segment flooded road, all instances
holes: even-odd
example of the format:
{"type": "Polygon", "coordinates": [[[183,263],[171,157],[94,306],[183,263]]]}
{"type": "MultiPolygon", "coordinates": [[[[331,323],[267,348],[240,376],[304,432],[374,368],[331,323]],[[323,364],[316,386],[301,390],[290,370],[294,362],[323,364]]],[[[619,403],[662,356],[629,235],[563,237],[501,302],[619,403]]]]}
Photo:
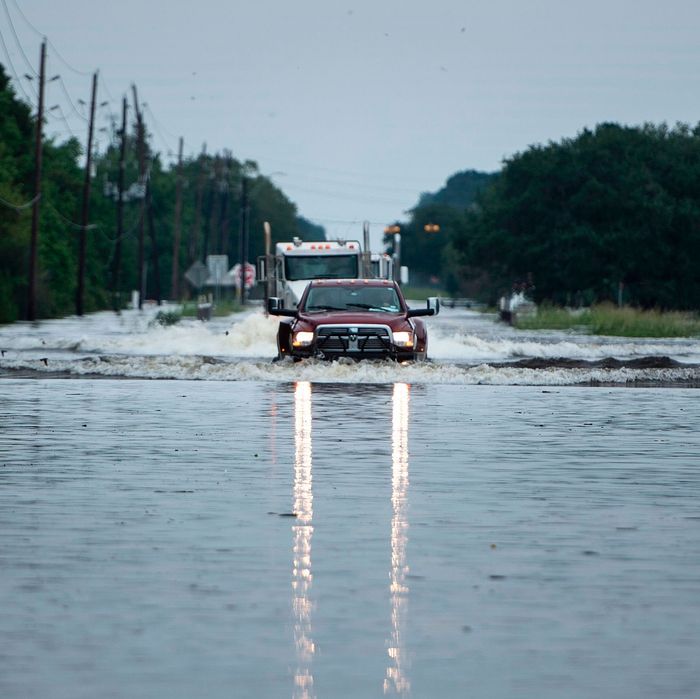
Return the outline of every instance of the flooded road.
{"type": "MultiPolygon", "coordinates": [[[[427,697],[697,697],[700,693],[700,403],[695,388],[669,388],[580,387],[571,372],[607,369],[533,369],[536,385],[476,385],[474,370],[496,382],[522,383],[526,374],[465,359],[466,352],[506,352],[506,343],[536,343],[540,348],[609,356],[672,356],[693,373],[697,341],[652,341],[653,354],[640,344],[535,335],[523,340],[508,329],[465,331],[458,315],[446,317],[435,333],[434,362],[424,367],[318,365],[273,366],[261,359],[270,335],[232,332],[230,322],[169,328],[150,327],[135,315],[120,319],[133,327],[116,331],[105,314],[35,326],[2,328],[0,407],[0,696],[14,698],[292,697],[296,698],[427,697]],[[118,380],[93,369],[103,363],[121,378],[149,371],[165,380],[118,380]],[[181,380],[166,379],[167,372],[184,372],[181,380]]],[[[260,328],[268,321],[253,314],[240,321],[260,328]]]]}
{"type": "Polygon", "coordinates": [[[189,318],[166,328],[155,323],[156,308],[142,312],[126,311],[118,316],[109,312],[31,324],[18,323],[0,328],[0,376],[16,375],[91,376],[239,381],[258,380],[283,382],[306,380],[314,382],[527,385],[680,385],[700,387],[700,339],[640,339],[614,338],[559,331],[520,331],[495,321],[495,316],[462,309],[445,308],[437,318],[428,320],[430,363],[399,365],[392,362],[362,362],[342,361],[331,364],[317,361],[270,363],[277,352],[275,339],[278,321],[255,310],[204,323],[189,318]]]}

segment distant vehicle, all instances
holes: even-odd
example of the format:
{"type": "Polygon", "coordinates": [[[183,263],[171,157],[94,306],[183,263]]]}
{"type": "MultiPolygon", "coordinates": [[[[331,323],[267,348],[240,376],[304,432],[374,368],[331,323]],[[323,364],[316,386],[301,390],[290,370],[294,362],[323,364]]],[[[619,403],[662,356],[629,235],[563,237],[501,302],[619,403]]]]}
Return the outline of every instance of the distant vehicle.
{"type": "Polygon", "coordinates": [[[516,323],[516,318],[528,317],[534,315],[537,311],[537,307],[534,302],[527,298],[524,291],[513,291],[509,297],[502,296],[499,302],[499,316],[501,320],[512,325],[516,323]]]}
{"type": "Polygon", "coordinates": [[[270,258],[262,257],[258,258],[258,279],[269,282],[270,288],[269,296],[281,298],[288,309],[297,305],[310,280],[320,279],[357,278],[362,277],[362,262],[360,241],[334,241],[306,242],[294,237],[293,241],[276,243],[275,254],[270,258]]]}
{"type": "Polygon", "coordinates": [[[279,326],[277,339],[279,359],[290,356],[296,359],[308,358],[333,359],[348,357],[355,359],[380,359],[389,358],[400,361],[426,359],[428,343],[427,330],[421,316],[434,316],[440,311],[438,298],[429,298],[425,309],[409,309],[397,283],[389,280],[363,279],[339,279],[335,280],[317,280],[309,283],[296,309],[286,309],[282,298],[274,297],[268,300],[268,311],[271,315],[286,316],[279,326]]]}
{"type": "Polygon", "coordinates": [[[276,243],[274,256],[258,258],[258,280],[269,284],[269,296],[282,298],[287,309],[296,307],[309,281],[319,279],[356,279],[366,277],[393,279],[393,262],[390,256],[384,253],[364,254],[358,240],[345,240],[310,242],[295,238],[289,242],[276,243]]]}

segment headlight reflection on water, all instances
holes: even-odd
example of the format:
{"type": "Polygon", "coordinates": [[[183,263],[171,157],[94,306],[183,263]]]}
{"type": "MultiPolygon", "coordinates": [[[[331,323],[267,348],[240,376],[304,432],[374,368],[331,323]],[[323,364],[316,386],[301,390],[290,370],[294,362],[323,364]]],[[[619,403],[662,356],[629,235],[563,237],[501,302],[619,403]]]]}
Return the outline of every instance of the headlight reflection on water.
{"type": "Polygon", "coordinates": [[[293,528],[293,564],[292,579],[294,626],[294,638],[297,656],[297,667],[294,679],[294,699],[314,699],[313,676],[311,666],[315,650],[312,634],[312,604],[309,597],[313,579],[312,570],[311,548],[313,531],[312,448],[312,419],[311,384],[307,382],[297,382],[295,388],[295,452],[294,475],[294,510],[297,519],[293,528]]]}
{"type": "MultiPolygon", "coordinates": [[[[316,649],[312,635],[312,616],[313,606],[310,596],[313,579],[312,570],[313,503],[312,474],[312,391],[310,382],[297,382],[295,386],[295,423],[294,510],[296,517],[293,527],[293,563],[292,578],[294,631],[297,665],[294,677],[294,699],[315,699],[312,665],[316,649]]],[[[406,695],[410,690],[410,682],[408,678],[404,631],[408,591],[406,579],[409,569],[407,563],[408,522],[407,511],[409,478],[408,473],[409,460],[408,449],[409,387],[406,383],[394,384],[392,400],[392,497],[390,587],[391,627],[387,642],[388,663],[383,684],[384,694],[406,695]]]]}
{"type": "Polygon", "coordinates": [[[409,569],[407,564],[406,549],[408,538],[407,500],[409,480],[408,467],[409,463],[408,446],[409,385],[397,382],[394,386],[392,401],[392,501],[390,591],[391,607],[391,633],[387,643],[389,659],[383,686],[385,694],[396,694],[403,695],[410,691],[410,682],[406,676],[407,661],[403,635],[406,611],[408,590],[406,579],[409,569]]]}

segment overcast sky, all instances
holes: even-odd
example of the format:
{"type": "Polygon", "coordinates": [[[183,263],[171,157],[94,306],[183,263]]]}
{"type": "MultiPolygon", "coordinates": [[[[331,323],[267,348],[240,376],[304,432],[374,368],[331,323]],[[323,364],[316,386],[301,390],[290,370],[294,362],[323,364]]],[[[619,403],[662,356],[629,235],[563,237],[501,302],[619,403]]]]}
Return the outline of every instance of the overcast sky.
{"type": "MultiPolygon", "coordinates": [[[[422,191],[435,191],[454,172],[466,169],[497,171],[503,159],[538,143],[574,136],[582,129],[607,120],[631,124],[700,120],[700,2],[688,0],[590,0],[581,3],[564,0],[433,0],[429,3],[391,0],[297,0],[290,2],[263,0],[0,0],[0,28],[16,74],[30,72],[12,31],[35,70],[38,63],[40,33],[49,38],[49,76],[59,73],[72,100],[88,100],[91,70],[101,69],[100,100],[109,99],[112,112],[118,112],[121,96],[136,82],[156,150],[176,152],[178,135],[184,137],[186,154],[195,155],[206,141],[209,153],[229,147],[236,158],[256,160],[296,204],[301,214],[326,226],[330,236],[361,235],[360,220],[370,219],[375,241],[385,224],[404,217],[422,191]]],[[[71,108],[59,80],[48,86],[47,105],[61,104],[71,129],[84,140],[87,125],[71,108]]],[[[67,136],[68,128],[56,109],[47,131],[67,136]]],[[[23,89],[32,95],[32,83],[21,77],[23,89]]],[[[0,43],[0,62],[8,64],[5,48],[0,43]]],[[[108,123],[107,109],[102,109],[102,127],[108,123]]]]}

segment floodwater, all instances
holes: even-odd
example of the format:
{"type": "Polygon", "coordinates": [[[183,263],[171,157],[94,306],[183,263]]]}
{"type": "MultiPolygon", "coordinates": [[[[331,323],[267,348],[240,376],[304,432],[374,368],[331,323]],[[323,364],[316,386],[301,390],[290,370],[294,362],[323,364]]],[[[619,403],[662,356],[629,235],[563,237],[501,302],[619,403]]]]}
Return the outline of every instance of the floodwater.
{"type": "Polygon", "coordinates": [[[399,365],[392,362],[362,362],[342,361],[331,364],[317,361],[270,363],[276,352],[277,319],[265,317],[257,310],[205,323],[190,319],[166,328],[154,323],[155,307],[144,312],[128,311],[118,316],[109,312],[31,324],[23,323],[0,327],[0,376],[84,376],[240,381],[259,380],[281,382],[301,380],[329,383],[387,383],[525,385],[679,385],[700,387],[700,338],[631,340],[557,331],[518,331],[495,321],[493,316],[462,309],[445,308],[437,318],[428,318],[430,363],[399,365]]]}
{"type": "Polygon", "coordinates": [[[275,328],[258,313],[215,322],[162,328],[148,325],[148,314],[103,315],[0,328],[0,665],[0,696],[12,699],[193,698],[534,697],[696,697],[700,695],[700,407],[695,385],[700,348],[697,341],[625,341],[551,333],[519,334],[466,311],[436,318],[431,343],[434,362],[420,366],[325,364],[271,365],[275,328]],[[510,364],[530,359],[620,360],[613,368],[556,363],[534,369],[510,364]],[[635,359],[672,358],[666,367],[635,366],[635,359]]]}

